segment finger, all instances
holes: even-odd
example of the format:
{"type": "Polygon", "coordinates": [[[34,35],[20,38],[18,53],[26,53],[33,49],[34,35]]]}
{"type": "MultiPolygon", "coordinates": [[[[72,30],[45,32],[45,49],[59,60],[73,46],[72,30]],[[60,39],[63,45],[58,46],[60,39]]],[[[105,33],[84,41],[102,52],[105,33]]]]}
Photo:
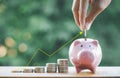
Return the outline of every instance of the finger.
{"type": "Polygon", "coordinates": [[[86,21],[85,26],[87,30],[89,30],[91,26],[97,15],[99,15],[101,12],[101,10],[98,10],[94,8],[92,8],[88,14],[87,18],[86,16],[86,21]]]}
{"type": "Polygon", "coordinates": [[[91,2],[93,1],[89,0],[89,4],[93,3],[91,2]]]}
{"type": "Polygon", "coordinates": [[[93,22],[98,15],[110,4],[111,0],[99,0],[95,1],[97,0],[92,0],[91,4],[92,8],[88,14],[88,16],[86,18],[86,24],[85,25],[87,30],[89,30],[93,22]]]}
{"type": "Polygon", "coordinates": [[[89,0],[80,0],[79,13],[79,19],[81,26],[82,30],[86,29],[85,28],[85,20],[87,12],[88,6],[88,4],[89,0]]]}
{"type": "Polygon", "coordinates": [[[79,9],[79,1],[81,0],[73,0],[72,10],[75,22],[78,26],[80,26],[79,17],[78,11],[79,9]]]}
{"type": "Polygon", "coordinates": [[[89,0],[89,4],[93,7],[99,8],[99,9],[103,10],[110,4],[111,0],[89,0]]]}

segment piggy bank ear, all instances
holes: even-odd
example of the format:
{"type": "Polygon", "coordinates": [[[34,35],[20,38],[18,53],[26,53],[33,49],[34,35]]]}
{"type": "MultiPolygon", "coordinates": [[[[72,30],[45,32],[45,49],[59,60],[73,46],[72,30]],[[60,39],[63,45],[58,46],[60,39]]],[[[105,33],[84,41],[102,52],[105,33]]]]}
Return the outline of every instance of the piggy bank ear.
{"type": "Polygon", "coordinates": [[[77,45],[81,43],[79,41],[75,41],[74,44],[75,47],[77,45]]]}
{"type": "Polygon", "coordinates": [[[95,45],[98,46],[98,40],[95,40],[91,42],[95,45]]]}

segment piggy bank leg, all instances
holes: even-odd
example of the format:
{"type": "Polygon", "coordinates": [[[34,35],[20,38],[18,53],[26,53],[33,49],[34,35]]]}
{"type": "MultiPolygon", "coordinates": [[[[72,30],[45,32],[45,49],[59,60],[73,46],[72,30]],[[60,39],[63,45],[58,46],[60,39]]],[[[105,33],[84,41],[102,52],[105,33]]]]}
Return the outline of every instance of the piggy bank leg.
{"type": "Polygon", "coordinates": [[[96,67],[93,67],[89,69],[92,71],[90,72],[95,73],[96,71],[96,67]]]}
{"type": "Polygon", "coordinates": [[[77,73],[81,72],[82,69],[80,67],[76,66],[75,69],[76,67],[76,71],[77,73]]]}
{"type": "Polygon", "coordinates": [[[74,67],[76,68],[76,72],[78,73],[85,69],[87,69],[91,71],[93,73],[95,73],[96,69],[96,67],[89,67],[79,66],[74,67]]]}

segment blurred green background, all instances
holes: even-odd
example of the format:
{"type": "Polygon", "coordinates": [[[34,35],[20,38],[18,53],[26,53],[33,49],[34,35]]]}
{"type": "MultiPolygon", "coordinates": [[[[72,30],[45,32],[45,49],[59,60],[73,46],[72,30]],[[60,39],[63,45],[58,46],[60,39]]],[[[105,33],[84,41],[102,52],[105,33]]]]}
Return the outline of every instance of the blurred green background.
{"type": "MultiPolygon", "coordinates": [[[[80,30],[79,29],[74,22],[74,21],[71,9],[72,5],[72,0],[0,0],[0,65],[3,66],[25,66],[30,60],[30,59],[37,49],[40,48],[44,50],[49,54],[51,54],[52,53],[66,42],[72,38],[77,34],[78,34],[80,30]]],[[[119,6],[120,0],[112,0],[112,1],[109,7],[98,16],[94,22],[91,28],[87,33],[89,38],[91,38],[98,39],[102,48],[103,56],[103,57],[102,61],[100,65],[103,66],[119,66],[120,64],[120,60],[119,62],[120,56],[120,10],[119,6]]],[[[71,43],[67,45],[62,49],[51,57],[49,57],[39,51],[36,54],[33,58],[29,65],[31,66],[40,65],[44,65],[48,62],[55,62],[60,58],[68,58],[68,50],[71,43]]]]}

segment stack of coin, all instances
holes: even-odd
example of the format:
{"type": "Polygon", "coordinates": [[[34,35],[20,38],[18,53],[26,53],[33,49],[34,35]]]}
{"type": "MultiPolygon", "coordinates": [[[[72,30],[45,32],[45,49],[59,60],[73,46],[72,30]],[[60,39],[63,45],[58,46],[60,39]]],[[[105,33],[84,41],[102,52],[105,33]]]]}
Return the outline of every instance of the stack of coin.
{"type": "Polygon", "coordinates": [[[34,70],[35,73],[45,73],[45,67],[41,66],[40,67],[36,67],[34,70]]]}
{"type": "Polygon", "coordinates": [[[46,65],[47,73],[56,73],[57,71],[57,64],[55,63],[47,63],[46,65]]]}
{"type": "Polygon", "coordinates": [[[23,73],[23,71],[17,70],[13,70],[12,73],[23,73]]]}
{"type": "Polygon", "coordinates": [[[57,60],[58,66],[58,72],[61,73],[68,73],[68,59],[59,59],[57,60]]]}
{"type": "Polygon", "coordinates": [[[23,73],[33,73],[33,69],[25,69],[24,68],[23,73]]]}

